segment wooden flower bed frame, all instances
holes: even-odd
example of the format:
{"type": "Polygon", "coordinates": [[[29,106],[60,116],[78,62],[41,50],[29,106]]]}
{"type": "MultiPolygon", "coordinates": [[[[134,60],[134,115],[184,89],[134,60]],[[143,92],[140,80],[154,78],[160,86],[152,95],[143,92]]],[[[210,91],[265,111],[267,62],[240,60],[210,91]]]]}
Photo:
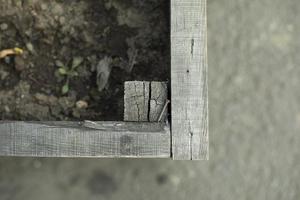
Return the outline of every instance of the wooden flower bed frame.
{"type": "Polygon", "coordinates": [[[169,90],[171,90],[171,99],[167,100],[167,84],[155,82],[125,82],[125,101],[124,122],[94,122],[90,121],[76,122],[41,122],[5,121],[0,122],[0,156],[9,156],[50,157],[83,157],[100,158],[104,157],[157,158],[171,158],[175,160],[207,160],[209,143],[208,138],[208,108],[207,63],[206,0],[171,0],[171,82],[169,90]],[[171,109],[169,121],[166,112],[171,109]]]}

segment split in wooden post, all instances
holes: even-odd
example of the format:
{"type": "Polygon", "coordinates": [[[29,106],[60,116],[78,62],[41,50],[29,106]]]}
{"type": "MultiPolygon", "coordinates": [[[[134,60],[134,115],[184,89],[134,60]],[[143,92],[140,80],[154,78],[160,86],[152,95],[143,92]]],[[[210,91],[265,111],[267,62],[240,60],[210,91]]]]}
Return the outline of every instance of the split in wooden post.
{"type": "Polygon", "coordinates": [[[154,122],[163,121],[166,119],[168,110],[166,105],[168,92],[167,88],[167,84],[164,82],[158,82],[136,81],[132,81],[128,82],[125,82],[124,109],[124,121],[149,122],[154,122]]]}

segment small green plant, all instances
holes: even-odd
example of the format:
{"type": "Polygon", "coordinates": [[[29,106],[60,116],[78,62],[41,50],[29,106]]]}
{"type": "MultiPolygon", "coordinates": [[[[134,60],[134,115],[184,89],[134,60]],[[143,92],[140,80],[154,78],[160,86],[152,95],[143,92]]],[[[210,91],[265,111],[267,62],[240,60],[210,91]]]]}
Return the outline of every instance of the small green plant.
{"type": "Polygon", "coordinates": [[[83,58],[81,57],[76,57],[72,59],[72,64],[71,66],[67,66],[65,65],[60,61],[56,61],[55,63],[58,68],[56,74],[66,80],[62,88],[61,89],[62,94],[64,95],[68,93],[70,89],[69,84],[71,78],[78,76],[78,72],[76,70],[82,63],[83,62],[83,58]]]}

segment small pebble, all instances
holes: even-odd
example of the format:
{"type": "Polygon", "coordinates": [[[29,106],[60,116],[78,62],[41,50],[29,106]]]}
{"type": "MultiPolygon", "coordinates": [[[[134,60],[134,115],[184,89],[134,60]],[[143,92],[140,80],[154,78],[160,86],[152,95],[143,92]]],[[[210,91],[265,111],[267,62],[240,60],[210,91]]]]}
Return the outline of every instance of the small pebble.
{"type": "Polygon", "coordinates": [[[8,25],[6,23],[2,23],[0,26],[0,28],[3,32],[4,31],[8,29],[8,25]]]}
{"type": "Polygon", "coordinates": [[[48,7],[46,4],[41,4],[41,9],[45,11],[48,7]]]}
{"type": "Polygon", "coordinates": [[[48,97],[45,95],[40,93],[36,93],[38,94],[35,94],[35,98],[39,101],[43,102],[47,102],[48,101],[48,97]]]}
{"type": "Polygon", "coordinates": [[[24,57],[18,56],[16,56],[15,59],[15,69],[20,72],[21,71],[23,71],[24,70],[26,66],[25,67],[25,62],[23,58],[24,57]]]}
{"type": "Polygon", "coordinates": [[[88,103],[86,101],[80,100],[81,101],[77,101],[76,104],[76,108],[80,109],[84,109],[88,108],[88,103]]]}
{"type": "Polygon", "coordinates": [[[66,21],[65,16],[64,18],[63,16],[59,18],[59,21],[61,25],[65,24],[66,21]]]}
{"type": "Polygon", "coordinates": [[[26,45],[26,49],[27,48],[29,52],[33,53],[34,52],[34,48],[32,44],[33,43],[27,43],[26,45]]]}

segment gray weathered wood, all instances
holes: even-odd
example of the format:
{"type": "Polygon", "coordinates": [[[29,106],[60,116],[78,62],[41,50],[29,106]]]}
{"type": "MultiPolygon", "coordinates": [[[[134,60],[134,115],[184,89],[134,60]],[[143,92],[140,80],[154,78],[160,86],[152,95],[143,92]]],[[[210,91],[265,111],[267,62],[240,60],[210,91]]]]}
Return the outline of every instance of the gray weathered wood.
{"type": "Polygon", "coordinates": [[[170,131],[167,125],[160,123],[150,123],[118,122],[93,122],[87,121],[83,123],[68,122],[0,122],[0,156],[19,156],[42,157],[138,157],[170,157],[170,131]]]}
{"type": "Polygon", "coordinates": [[[124,89],[125,87],[124,102],[124,121],[135,121],[144,122],[149,121],[148,119],[149,105],[149,92],[150,94],[149,87],[150,83],[145,81],[132,81],[128,82],[125,82],[124,89]]]}
{"type": "Polygon", "coordinates": [[[164,107],[166,104],[167,99],[168,95],[167,84],[164,82],[156,82],[154,81],[150,83],[150,106],[149,121],[154,122],[160,121],[164,121],[167,115],[168,109],[164,109],[164,107]]]}
{"type": "MultiPolygon", "coordinates": [[[[159,123],[109,122],[93,122],[87,121],[83,123],[69,122],[30,122],[0,122],[0,155],[5,156],[55,157],[168,157],[172,154],[173,159],[193,160],[202,159],[208,159],[208,117],[207,76],[206,29],[206,0],[171,0],[171,74],[172,138],[168,126],[159,123]]],[[[149,82],[135,82],[134,87],[125,84],[125,90],[128,94],[125,98],[125,109],[124,120],[129,121],[150,121],[151,117],[152,94],[152,89],[149,82]],[[137,91],[142,92],[142,95],[133,95],[137,91]]],[[[157,104],[154,109],[158,110],[157,104]]]]}
{"type": "Polygon", "coordinates": [[[136,81],[130,81],[125,83],[124,106],[124,121],[134,121],[138,122],[142,121],[143,122],[147,121],[152,122],[164,121],[164,120],[167,115],[167,109],[163,109],[166,104],[168,92],[167,91],[167,84],[164,82],[158,82],[136,81]]]}
{"type": "Polygon", "coordinates": [[[194,160],[203,159],[208,159],[208,123],[207,72],[207,68],[206,15],[206,0],[171,0],[171,84],[172,124],[172,153],[173,159],[185,160],[188,159],[194,160]]]}

